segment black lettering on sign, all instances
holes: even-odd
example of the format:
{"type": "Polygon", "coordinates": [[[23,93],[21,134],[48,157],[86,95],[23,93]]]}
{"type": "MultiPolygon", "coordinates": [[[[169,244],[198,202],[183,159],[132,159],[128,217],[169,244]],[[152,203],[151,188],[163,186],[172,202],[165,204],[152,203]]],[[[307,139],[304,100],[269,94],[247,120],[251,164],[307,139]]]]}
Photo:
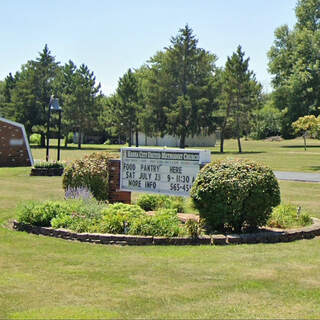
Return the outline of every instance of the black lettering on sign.
{"type": "Polygon", "coordinates": [[[134,171],[136,169],[136,165],[135,164],[127,163],[123,163],[123,170],[129,170],[133,171],[132,170],[134,171]]]}
{"type": "Polygon", "coordinates": [[[145,184],[145,188],[154,189],[156,189],[156,182],[148,181],[146,181],[145,184]]]}
{"type": "Polygon", "coordinates": [[[140,189],[141,185],[141,181],[139,180],[128,180],[128,186],[137,187],[139,187],[140,189]]]}
{"type": "Polygon", "coordinates": [[[140,175],[139,179],[142,180],[151,180],[151,175],[152,175],[151,173],[141,172],[140,175]]]}
{"type": "Polygon", "coordinates": [[[135,177],[135,171],[126,171],[126,179],[134,179],[135,177]]]}
{"type": "Polygon", "coordinates": [[[182,167],[170,166],[170,173],[177,173],[181,174],[182,172],[182,167]]]}

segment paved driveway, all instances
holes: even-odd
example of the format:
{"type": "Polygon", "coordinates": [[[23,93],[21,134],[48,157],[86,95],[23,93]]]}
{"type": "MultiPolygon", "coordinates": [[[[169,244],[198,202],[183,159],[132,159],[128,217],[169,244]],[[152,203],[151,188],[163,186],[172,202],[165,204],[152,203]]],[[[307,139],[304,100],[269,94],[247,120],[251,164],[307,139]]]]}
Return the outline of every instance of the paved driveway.
{"type": "Polygon", "coordinates": [[[316,173],[312,173],[294,172],[290,172],[274,171],[276,177],[280,180],[300,181],[307,182],[320,182],[320,174],[316,173]]]}

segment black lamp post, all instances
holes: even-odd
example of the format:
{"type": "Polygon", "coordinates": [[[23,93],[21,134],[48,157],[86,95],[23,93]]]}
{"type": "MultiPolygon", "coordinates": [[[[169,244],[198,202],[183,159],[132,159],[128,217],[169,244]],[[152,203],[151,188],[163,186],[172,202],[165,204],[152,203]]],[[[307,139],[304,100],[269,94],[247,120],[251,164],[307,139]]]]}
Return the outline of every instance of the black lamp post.
{"type": "Polygon", "coordinates": [[[51,96],[49,106],[48,112],[47,129],[47,142],[46,157],[46,161],[49,161],[49,144],[50,124],[50,119],[51,111],[57,111],[59,112],[58,137],[58,152],[57,159],[59,162],[60,158],[60,146],[61,126],[61,117],[62,109],[59,104],[58,98],[53,98],[55,97],[51,96]]]}

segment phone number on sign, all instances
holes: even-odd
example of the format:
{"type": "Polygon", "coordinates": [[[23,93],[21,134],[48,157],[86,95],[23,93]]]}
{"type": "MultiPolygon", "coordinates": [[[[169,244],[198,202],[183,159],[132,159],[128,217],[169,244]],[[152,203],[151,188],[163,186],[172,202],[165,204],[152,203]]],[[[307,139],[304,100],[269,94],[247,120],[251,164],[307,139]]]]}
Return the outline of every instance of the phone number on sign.
{"type": "Polygon", "coordinates": [[[191,190],[192,186],[192,185],[187,184],[171,183],[170,186],[170,191],[174,191],[181,192],[179,191],[189,192],[191,190]]]}

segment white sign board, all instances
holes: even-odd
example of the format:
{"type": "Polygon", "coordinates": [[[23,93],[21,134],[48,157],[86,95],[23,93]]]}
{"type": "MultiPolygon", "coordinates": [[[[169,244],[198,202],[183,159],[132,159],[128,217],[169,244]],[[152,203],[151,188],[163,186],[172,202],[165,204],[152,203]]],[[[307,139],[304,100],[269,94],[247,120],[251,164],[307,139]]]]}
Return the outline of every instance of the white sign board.
{"type": "Polygon", "coordinates": [[[120,191],[132,191],[150,193],[159,193],[183,196],[189,196],[192,185],[195,180],[200,169],[200,165],[210,162],[211,154],[209,150],[195,150],[155,148],[121,148],[121,155],[120,191]]]}

